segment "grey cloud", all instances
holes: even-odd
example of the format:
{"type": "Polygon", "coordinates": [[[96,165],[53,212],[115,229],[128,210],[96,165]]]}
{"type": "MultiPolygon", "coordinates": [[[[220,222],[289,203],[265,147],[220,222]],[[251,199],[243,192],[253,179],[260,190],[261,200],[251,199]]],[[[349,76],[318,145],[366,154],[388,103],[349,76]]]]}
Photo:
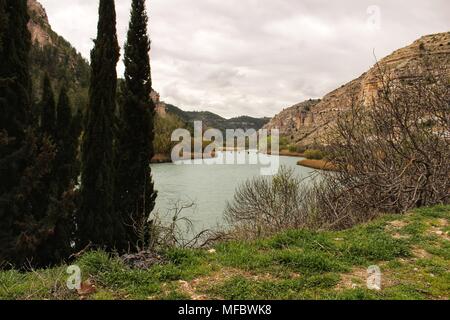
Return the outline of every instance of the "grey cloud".
{"type": "MultiPolygon", "coordinates": [[[[161,93],[162,99],[188,110],[208,110],[229,117],[244,114],[255,116],[272,116],[282,109],[305,99],[319,97],[366,71],[374,62],[373,49],[380,58],[426,34],[449,31],[450,2],[446,0],[378,0],[377,4],[381,11],[381,30],[370,30],[367,26],[367,8],[374,3],[368,0],[325,1],[321,0],[148,0],[152,43],[152,67],[154,87],[161,93]]],[[[47,9],[53,28],[71,42],[87,57],[92,46],[91,39],[95,37],[97,1],[87,0],[62,1],[58,0],[40,0],[47,9]]],[[[130,0],[117,0],[118,30],[121,43],[125,40],[129,12],[130,0]]],[[[119,72],[124,72],[121,64],[119,72]]]]}

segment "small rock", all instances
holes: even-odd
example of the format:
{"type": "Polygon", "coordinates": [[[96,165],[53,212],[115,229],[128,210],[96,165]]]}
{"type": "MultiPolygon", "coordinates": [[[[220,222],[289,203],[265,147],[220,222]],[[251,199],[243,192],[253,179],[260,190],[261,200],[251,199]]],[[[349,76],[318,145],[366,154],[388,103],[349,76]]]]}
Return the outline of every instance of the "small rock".
{"type": "Polygon", "coordinates": [[[216,252],[216,250],[215,249],[212,249],[208,250],[208,253],[211,254],[215,254],[216,252]]]}
{"type": "Polygon", "coordinates": [[[144,251],[134,254],[129,254],[121,256],[121,260],[128,266],[132,268],[146,270],[150,268],[155,265],[160,265],[164,263],[164,262],[161,256],[153,252],[149,251],[144,251]]]}

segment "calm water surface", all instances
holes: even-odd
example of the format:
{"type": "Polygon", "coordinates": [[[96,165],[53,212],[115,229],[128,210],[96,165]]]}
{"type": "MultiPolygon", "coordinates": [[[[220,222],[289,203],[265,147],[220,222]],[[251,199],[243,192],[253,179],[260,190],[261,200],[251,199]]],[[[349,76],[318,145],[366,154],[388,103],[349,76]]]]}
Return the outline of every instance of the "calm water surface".
{"type": "MultiPolygon", "coordinates": [[[[194,223],[196,231],[209,228],[213,228],[219,223],[223,223],[223,213],[228,201],[232,201],[236,188],[248,179],[261,175],[261,165],[252,165],[248,164],[242,165],[205,165],[207,164],[195,165],[153,164],[152,169],[156,188],[158,191],[158,197],[156,206],[156,210],[163,216],[172,208],[174,203],[180,200],[185,203],[194,202],[195,206],[184,211],[183,216],[189,217],[194,223]]],[[[279,156],[280,165],[294,168],[296,174],[300,177],[308,177],[314,170],[296,165],[300,158],[279,156]]],[[[263,155],[258,155],[264,157],[266,161],[275,156],[263,155]]],[[[219,157],[225,154],[219,153],[219,157]]]]}

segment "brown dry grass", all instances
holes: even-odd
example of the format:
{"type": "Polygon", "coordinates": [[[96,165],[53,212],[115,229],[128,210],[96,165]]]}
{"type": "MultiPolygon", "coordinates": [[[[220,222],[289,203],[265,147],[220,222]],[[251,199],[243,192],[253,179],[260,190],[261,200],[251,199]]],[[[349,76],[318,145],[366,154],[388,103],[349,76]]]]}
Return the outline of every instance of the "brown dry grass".
{"type": "Polygon", "coordinates": [[[321,160],[303,159],[305,160],[300,160],[297,164],[301,166],[302,166],[315,169],[329,171],[335,171],[336,169],[334,165],[326,160],[321,160]]]}

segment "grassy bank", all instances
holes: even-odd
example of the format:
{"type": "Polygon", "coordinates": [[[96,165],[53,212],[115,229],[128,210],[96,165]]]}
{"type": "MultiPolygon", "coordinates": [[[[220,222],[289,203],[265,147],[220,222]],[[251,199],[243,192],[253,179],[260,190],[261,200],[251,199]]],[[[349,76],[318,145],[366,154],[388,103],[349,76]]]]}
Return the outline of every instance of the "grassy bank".
{"type": "Polygon", "coordinates": [[[76,261],[83,273],[83,279],[95,285],[95,292],[81,296],[66,289],[66,266],[24,273],[13,271],[0,271],[0,299],[222,299],[448,299],[450,295],[450,242],[449,231],[450,205],[419,209],[404,216],[393,215],[385,216],[371,223],[340,232],[315,232],[304,230],[289,231],[268,239],[252,242],[233,242],[218,244],[212,251],[174,249],[164,253],[166,263],[144,271],[130,269],[117,259],[100,252],[87,253],[76,261]],[[382,290],[372,292],[366,288],[367,267],[378,264],[382,272],[382,290]]]}

